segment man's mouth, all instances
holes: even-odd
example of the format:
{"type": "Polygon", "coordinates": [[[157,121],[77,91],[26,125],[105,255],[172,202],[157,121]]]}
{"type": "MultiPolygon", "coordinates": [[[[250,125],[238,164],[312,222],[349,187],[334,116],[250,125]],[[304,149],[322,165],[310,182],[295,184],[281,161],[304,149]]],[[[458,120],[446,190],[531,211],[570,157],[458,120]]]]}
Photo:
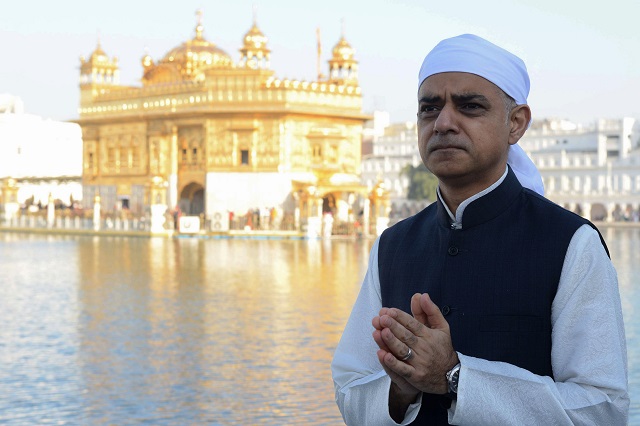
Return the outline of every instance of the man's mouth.
{"type": "Polygon", "coordinates": [[[431,147],[430,152],[433,152],[443,150],[461,150],[465,149],[463,147],[459,145],[449,144],[438,144],[431,147]]]}

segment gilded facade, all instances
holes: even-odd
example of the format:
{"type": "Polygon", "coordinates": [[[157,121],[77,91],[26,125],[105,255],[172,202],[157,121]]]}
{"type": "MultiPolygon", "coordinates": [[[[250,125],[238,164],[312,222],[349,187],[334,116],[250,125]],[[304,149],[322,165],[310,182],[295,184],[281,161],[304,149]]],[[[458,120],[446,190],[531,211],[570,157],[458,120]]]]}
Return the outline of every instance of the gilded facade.
{"type": "Polygon", "coordinates": [[[354,51],[343,35],[333,49],[326,77],[321,75],[314,81],[300,81],[277,77],[270,65],[271,52],[266,38],[255,22],[242,39],[238,62],[204,35],[204,28],[199,17],[193,38],[172,49],[161,59],[156,61],[148,55],[142,57],[142,86],[127,86],[119,84],[119,66],[116,58],[109,58],[99,44],[89,58],[81,58],[79,123],[83,133],[83,197],[89,205],[96,195],[100,195],[103,212],[124,209],[139,213],[151,205],[166,205],[169,210],[179,206],[183,213],[211,218],[229,214],[242,215],[254,208],[276,208],[284,220],[296,225],[329,211],[340,220],[351,220],[356,204],[367,198],[367,189],[359,185],[362,127],[369,117],[362,112],[362,97],[354,51]],[[165,191],[153,191],[154,187],[165,187],[165,191]]]}

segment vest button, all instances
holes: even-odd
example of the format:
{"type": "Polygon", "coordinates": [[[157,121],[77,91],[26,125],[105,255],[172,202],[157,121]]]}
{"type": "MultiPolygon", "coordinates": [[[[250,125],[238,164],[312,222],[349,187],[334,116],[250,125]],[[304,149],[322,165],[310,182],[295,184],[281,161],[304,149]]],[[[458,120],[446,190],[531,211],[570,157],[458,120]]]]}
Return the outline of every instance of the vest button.
{"type": "Polygon", "coordinates": [[[448,254],[452,256],[454,256],[458,254],[459,253],[459,249],[456,247],[452,246],[448,248],[448,254]]]}
{"type": "Polygon", "coordinates": [[[451,308],[447,305],[446,305],[441,308],[441,311],[444,316],[448,315],[451,311],[451,308]]]}

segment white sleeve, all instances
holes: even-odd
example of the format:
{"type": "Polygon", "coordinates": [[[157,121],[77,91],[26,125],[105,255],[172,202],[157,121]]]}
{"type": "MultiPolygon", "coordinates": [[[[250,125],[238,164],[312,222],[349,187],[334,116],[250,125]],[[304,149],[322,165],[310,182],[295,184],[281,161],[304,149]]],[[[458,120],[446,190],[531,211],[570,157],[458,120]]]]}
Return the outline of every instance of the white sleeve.
{"type": "MultiPolygon", "coordinates": [[[[372,248],[367,271],[361,289],[334,355],[331,367],[335,388],[336,401],[346,424],[353,425],[381,426],[398,424],[390,417],[388,406],[390,379],[378,361],[377,354],[378,347],[372,336],[373,331],[372,320],[381,310],[381,299],[378,269],[378,239],[372,248]]],[[[402,425],[406,425],[415,420],[419,410],[421,398],[409,407],[402,425]]]]}
{"type": "Polygon", "coordinates": [[[597,231],[585,224],[573,236],[566,255],[558,288],[552,307],[552,349],[551,358],[554,378],[539,376],[513,365],[460,355],[461,369],[457,401],[449,411],[449,422],[453,424],[498,425],[526,424],[581,425],[627,425],[629,398],[627,387],[627,362],[623,320],[616,272],[601,243],[597,231]]]}

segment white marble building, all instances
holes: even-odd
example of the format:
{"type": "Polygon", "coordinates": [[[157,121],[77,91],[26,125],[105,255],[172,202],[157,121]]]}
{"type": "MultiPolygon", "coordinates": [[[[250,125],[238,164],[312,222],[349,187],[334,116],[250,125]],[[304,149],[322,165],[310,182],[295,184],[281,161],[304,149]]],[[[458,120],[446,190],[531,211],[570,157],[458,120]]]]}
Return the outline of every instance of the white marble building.
{"type": "MultiPolygon", "coordinates": [[[[543,178],[547,198],[592,220],[617,220],[638,221],[640,213],[640,122],[632,118],[602,120],[585,126],[558,119],[536,120],[519,143],[525,149],[539,169],[543,178]]],[[[405,215],[408,207],[412,213],[416,204],[406,202],[407,181],[399,172],[408,164],[415,166],[421,162],[417,145],[417,133],[415,123],[409,122],[389,125],[382,136],[374,136],[372,154],[363,157],[362,168],[362,183],[372,187],[381,178],[391,194],[392,211],[405,215]]]]}
{"type": "MultiPolygon", "coordinates": [[[[380,180],[389,192],[391,205],[391,221],[398,217],[405,217],[418,211],[428,204],[427,200],[421,202],[406,199],[408,186],[408,180],[402,173],[403,168],[409,164],[415,167],[422,163],[417,145],[417,130],[415,122],[404,122],[387,125],[382,132],[375,133],[373,139],[372,153],[362,157],[361,183],[372,189],[380,180]]],[[[374,128],[376,117],[374,113],[374,128]]]]}
{"type": "Polygon", "coordinates": [[[67,205],[72,196],[74,200],[82,200],[82,136],[80,126],[74,123],[60,122],[25,113],[23,103],[18,97],[6,94],[0,94],[0,183],[11,177],[18,185],[17,202],[21,204],[33,196],[35,205],[39,202],[46,207],[50,196],[67,205]]]}
{"type": "Polygon", "coordinates": [[[590,219],[597,220],[637,220],[640,209],[640,122],[632,118],[601,120],[586,126],[582,126],[563,120],[545,120],[535,121],[519,143],[527,151],[542,174],[545,186],[546,196],[553,201],[590,219]]]}

